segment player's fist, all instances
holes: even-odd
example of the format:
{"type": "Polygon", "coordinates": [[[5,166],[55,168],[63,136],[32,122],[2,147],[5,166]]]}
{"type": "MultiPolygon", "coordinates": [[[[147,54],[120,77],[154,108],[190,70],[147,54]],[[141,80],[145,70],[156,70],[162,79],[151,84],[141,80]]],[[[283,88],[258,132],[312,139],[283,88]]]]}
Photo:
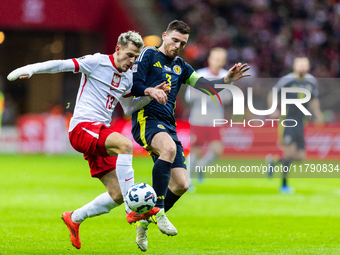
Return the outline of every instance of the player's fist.
{"type": "Polygon", "coordinates": [[[16,69],[10,73],[7,77],[7,78],[9,81],[13,81],[19,78],[22,79],[29,78],[33,75],[33,71],[29,66],[26,66],[16,69]]]}

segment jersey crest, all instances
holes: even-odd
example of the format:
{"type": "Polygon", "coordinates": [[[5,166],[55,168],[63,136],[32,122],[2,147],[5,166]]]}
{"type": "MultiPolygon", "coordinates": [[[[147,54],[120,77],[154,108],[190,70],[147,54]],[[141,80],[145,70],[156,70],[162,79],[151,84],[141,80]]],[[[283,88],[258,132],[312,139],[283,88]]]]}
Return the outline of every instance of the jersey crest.
{"type": "Polygon", "coordinates": [[[121,76],[120,76],[117,74],[115,72],[112,80],[111,85],[116,88],[119,87],[120,82],[121,80],[121,76]]]}
{"type": "Polygon", "coordinates": [[[173,71],[178,75],[180,75],[182,71],[180,67],[181,66],[176,65],[173,67],[173,71]]]}

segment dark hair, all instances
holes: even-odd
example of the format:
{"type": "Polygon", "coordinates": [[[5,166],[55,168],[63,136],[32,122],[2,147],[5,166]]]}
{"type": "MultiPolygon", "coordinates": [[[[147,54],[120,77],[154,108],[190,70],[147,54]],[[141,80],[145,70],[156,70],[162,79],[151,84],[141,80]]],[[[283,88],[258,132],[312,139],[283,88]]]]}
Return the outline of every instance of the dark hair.
{"type": "Polygon", "coordinates": [[[190,34],[190,28],[185,22],[178,20],[172,20],[174,21],[170,22],[168,26],[166,31],[167,33],[176,30],[182,34],[190,34]]]}

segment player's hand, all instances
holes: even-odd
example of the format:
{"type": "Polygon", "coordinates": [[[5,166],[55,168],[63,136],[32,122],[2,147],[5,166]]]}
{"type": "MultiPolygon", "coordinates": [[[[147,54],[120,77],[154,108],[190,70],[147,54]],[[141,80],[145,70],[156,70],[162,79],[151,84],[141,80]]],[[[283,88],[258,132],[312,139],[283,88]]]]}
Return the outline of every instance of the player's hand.
{"type": "Polygon", "coordinates": [[[156,86],[155,88],[158,89],[163,90],[166,94],[167,95],[170,93],[171,89],[171,84],[167,84],[166,82],[162,82],[162,83],[156,86]]]}
{"type": "Polygon", "coordinates": [[[232,68],[229,69],[228,74],[224,77],[224,81],[226,84],[230,84],[230,83],[238,80],[244,77],[247,77],[252,75],[250,74],[243,74],[250,69],[250,67],[247,63],[243,64],[241,63],[237,63],[239,64],[235,64],[232,68]]]}
{"type": "MultiPolygon", "coordinates": [[[[145,88],[144,93],[145,95],[151,97],[149,98],[157,100],[158,103],[163,104],[165,105],[167,102],[167,94],[161,89],[150,87],[146,89],[145,88]]],[[[157,86],[164,86],[165,82],[164,82],[157,86]]]]}
{"type": "Polygon", "coordinates": [[[31,68],[27,66],[26,66],[16,69],[10,73],[7,77],[7,78],[9,81],[13,81],[19,78],[20,79],[26,79],[30,78],[33,74],[33,70],[31,70],[31,68]]]}

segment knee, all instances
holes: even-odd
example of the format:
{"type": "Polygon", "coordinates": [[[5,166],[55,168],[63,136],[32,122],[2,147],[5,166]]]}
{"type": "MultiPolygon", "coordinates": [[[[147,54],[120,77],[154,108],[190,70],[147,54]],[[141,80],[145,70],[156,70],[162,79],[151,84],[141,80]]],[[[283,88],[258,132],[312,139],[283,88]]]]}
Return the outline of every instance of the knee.
{"type": "Polygon", "coordinates": [[[180,182],[182,183],[177,183],[177,184],[174,191],[176,194],[176,195],[180,196],[184,194],[189,188],[188,182],[180,182]]]}
{"type": "Polygon", "coordinates": [[[116,132],[114,132],[106,139],[105,144],[105,146],[108,154],[111,156],[115,156],[118,154],[132,154],[133,152],[133,145],[132,141],[128,138],[116,132]]]}
{"type": "Polygon", "coordinates": [[[161,154],[160,156],[165,159],[171,161],[172,163],[175,158],[176,154],[177,151],[176,146],[173,142],[173,144],[166,144],[160,154],[161,154]]]}
{"type": "Polygon", "coordinates": [[[121,154],[133,154],[133,144],[131,140],[127,138],[125,138],[120,147],[121,154]]]}
{"type": "Polygon", "coordinates": [[[181,193],[184,194],[189,188],[189,186],[187,182],[186,183],[181,185],[180,188],[181,193]]]}
{"type": "Polygon", "coordinates": [[[176,150],[176,145],[174,144],[170,145],[166,148],[166,153],[174,159],[176,155],[177,149],[176,150]]]}

